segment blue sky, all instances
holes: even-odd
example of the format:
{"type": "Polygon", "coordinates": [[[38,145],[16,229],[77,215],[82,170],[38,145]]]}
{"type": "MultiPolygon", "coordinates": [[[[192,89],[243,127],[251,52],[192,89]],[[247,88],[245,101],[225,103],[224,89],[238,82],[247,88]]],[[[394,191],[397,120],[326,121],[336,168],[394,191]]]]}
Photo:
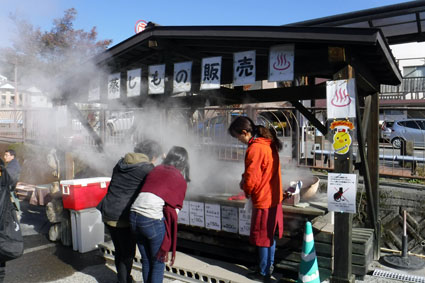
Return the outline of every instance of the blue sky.
{"type": "Polygon", "coordinates": [[[134,35],[134,27],[136,22],[141,19],[168,26],[189,25],[279,25],[333,15],[410,1],[390,0],[351,0],[347,1],[335,0],[256,0],[218,0],[212,1],[194,0],[166,1],[160,0],[152,1],[130,0],[119,1],[105,0],[0,0],[0,47],[7,46],[13,33],[13,28],[8,17],[9,13],[15,13],[43,31],[51,30],[53,19],[62,17],[65,10],[69,8],[75,8],[78,13],[75,23],[75,29],[83,29],[87,31],[96,25],[98,32],[98,39],[113,39],[112,46],[134,35]]]}

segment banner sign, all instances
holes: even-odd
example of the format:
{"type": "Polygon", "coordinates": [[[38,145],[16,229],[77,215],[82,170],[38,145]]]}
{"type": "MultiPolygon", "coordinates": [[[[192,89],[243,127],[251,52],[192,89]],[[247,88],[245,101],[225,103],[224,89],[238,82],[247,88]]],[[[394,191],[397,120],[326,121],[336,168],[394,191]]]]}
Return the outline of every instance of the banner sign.
{"type": "Polygon", "coordinates": [[[178,214],[178,223],[183,224],[189,225],[190,223],[190,214],[189,212],[190,202],[185,200],[183,202],[183,206],[179,213],[178,214]]]}
{"type": "Polygon", "coordinates": [[[289,45],[283,45],[273,46],[270,48],[269,59],[269,76],[268,81],[272,82],[283,81],[290,81],[294,80],[294,45],[293,44],[289,45]]]}
{"type": "Polygon", "coordinates": [[[218,204],[213,204],[205,203],[205,228],[220,231],[221,229],[221,214],[220,205],[218,204]]]}
{"type": "Polygon", "coordinates": [[[238,209],[237,207],[225,206],[221,206],[222,226],[222,230],[227,232],[236,233],[238,232],[238,209]]]}
{"type": "Polygon", "coordinates": [[[175,63],[174,66],[174,70],[173,89],[173,93],[185,92],[189,92],[191,89],[191,78],[192,62],[183,62],[181,63],[175,63]]]}
{"type": "Polygon", "coordinates": [[[355,107],[355,79],[351,79],[345,80],[326,81],[327,107],[327,115],[328,119],[343,118],[356,118],[355,107]]]}
{"type": "Polygon", "coordinates": [[[138,96],[140,95],[141,85],[141,75],[142,71],[139,67],[139,69],[135,69],[127,71],[127,97],[131,97],[138,96]]]}
{"type": "Polygon", "coordinates": [[[334,131],[333,142],[332,147],[335,153],[339,155],[343,155],[348,153],[353,143],[351,134],[355,128],[353,123],[351,121],[347,120],[336,120],[331,123],[330,128],[330,129],[334,131]]]}
{"type": "Polygon", "coordinates": [[[250,51],[234,53],[233,70],[234,78],[233,82],[234,86],[239,86],[253,84],[255,83],[256,73],[256,54],[255,49],[254,51],[250,51]]]}
{"type": "Polygon", "coordinates": [[[202,64],[201,83],[200,88],[201,90],[214,89],[218,89],[220,88],[221,78],[221,70],[222,58],[220,55],[219,57],[215,57],[203,58],[202,60],[202,64]]]}
{"type": "Polygon", "coordinates": [[[252,210],[246,210],[243,208],[239,208],[239,234],[248,236],[250,235],[250,231],[251,219],[252,210]]]}
{"type": "Polygon", "coordinates": [[[204,214],[205,216],[204,209],[204,203],[202,202],[190,201],[189,210],[190,217],[189,219],[190,225],[195,226],[201,227],[205,227],[205,221],[204,214]]]}
{"type": "Polygon", "coordinates": [[[120,73],[113,73],[115,74],[110,74],[108,77],[108,99],[116,99],[120,98],[120,73]]]}
{"type": "Polygon", "coordinates": [[[165,64],[161,64],[163,65],[153,65],[149,66],[148,85],[148,94],[162,94],[164,93],[164,89],[165,83],[164,84],[165,78],[165,64]]]}
{"type": "Polygon", "coordinates": [[[357,178],[357,174],[332,173],[328,173],[328,187],[327,191],[328,201],[328,210],[330,211],[352,213],[356,213],[356,200],[357,178]]]}

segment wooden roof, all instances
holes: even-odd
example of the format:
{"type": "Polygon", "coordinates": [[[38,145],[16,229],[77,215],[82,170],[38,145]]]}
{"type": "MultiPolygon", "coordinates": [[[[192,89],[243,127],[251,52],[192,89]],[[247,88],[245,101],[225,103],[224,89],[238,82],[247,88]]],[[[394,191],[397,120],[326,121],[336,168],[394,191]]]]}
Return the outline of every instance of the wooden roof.
{"type": "MultiPolygon", "coordinates": [[[[119,72],[124,73],[128,70],[142,67],[142,77],[147,77],[147,66],[157,64],[166,64],[166,75],[172,77],[174,63],[193,60],[192,75],[192,92],[199,95],[178,98],[185,103],[202,103],[207,99],[213,104],[234,104],[242,101],[253,102],[286,101],[320,98],[325,98],[326,94],[322,86],[311,86],[282,88],[267,90],[245,91],[241,88],[223,88],[219,91],[199,91],[202,58],[222,55],[222,84],[231,84],[233,79],[233,53],[251,50],[256,50],[256,81],[267,80],[268,74],[268,54],[271,46],[282,44],[295,44],[295,77],[322,78],[332,79],[334,74],[348,64],[353,66],[359,76],[363,79],[366,93],[373,93],[379,91],[379,84],[398,85],[401,81],[401,75],[387,43],[380,30],[373,28],[297,27],[275,26],[160,26],[149,23],[146,30],[112,47],[95,58],[96,65],[107,67],[110,73],[119,72]],[[335,48],[344,52],[336,60],[330,55],[335,48]],[[264,92],[268,93],[266,98],[264,92]]],[[[143,92],[140,98],[128,98],[131,100],[145,101],[143,92]]],[[[122,101],[127,98],[122,94],[122,101]]],[[[166,93],[165,97],[172,95],[166,93]]]]}

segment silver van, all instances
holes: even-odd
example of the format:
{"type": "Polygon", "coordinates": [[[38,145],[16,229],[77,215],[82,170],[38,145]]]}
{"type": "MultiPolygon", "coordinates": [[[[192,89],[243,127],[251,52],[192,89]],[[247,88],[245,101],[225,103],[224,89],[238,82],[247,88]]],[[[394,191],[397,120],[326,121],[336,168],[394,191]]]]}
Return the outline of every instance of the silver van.
{"type": "Polygon", "coordinates": [[[393,147],[398,149],[401,148],[402,142],[407,141],[413,141],[414,146],[423,147],[425,146],[425,119],[404,119],[402,120],[395,120],[392,126],[391,131],[389,138],[393,147]]]}

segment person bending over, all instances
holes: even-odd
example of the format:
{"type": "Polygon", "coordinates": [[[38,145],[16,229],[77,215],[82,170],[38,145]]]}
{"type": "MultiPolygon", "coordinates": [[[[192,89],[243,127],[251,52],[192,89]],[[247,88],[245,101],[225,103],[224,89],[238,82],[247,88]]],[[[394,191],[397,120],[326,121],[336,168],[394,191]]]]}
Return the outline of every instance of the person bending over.
{"type": "Polygon", "coordinates": [[[117,271],[118,283],[134,282],[131,276],[132,265],[136,249],[136,243],[132,235],[129,220],[130,208],[139,193],[142,183],[147,175],[154,167],[154,163],[162,154],[161,146],[157,142],[150,140],[145,140],[135,146],[133,153],[128,153],[122,158],[118,162],[114,168],[107,193],[97,207],[102,214],[102,219],[110,233],[115,250],[115,264],[117,271]]]}
{"type": "Polygon", "coordinates": [[[137,243],[142,259],[142,268],[143,282],[148,283],[162,283],[163,279],[165,264],[168,260],[168,252],[172,251],[172,256],[170,261],[170,265],[174,264],[177,236],[177,212],[182,208],[187,188],[187,184],[190,180],[189,175],[189,165],[188,154],[185,148],[174,146],[167,154],[162,164],[154,168],[149,174],[137,198],[131,208],[130,219],[131,227],[137,243]]]}

